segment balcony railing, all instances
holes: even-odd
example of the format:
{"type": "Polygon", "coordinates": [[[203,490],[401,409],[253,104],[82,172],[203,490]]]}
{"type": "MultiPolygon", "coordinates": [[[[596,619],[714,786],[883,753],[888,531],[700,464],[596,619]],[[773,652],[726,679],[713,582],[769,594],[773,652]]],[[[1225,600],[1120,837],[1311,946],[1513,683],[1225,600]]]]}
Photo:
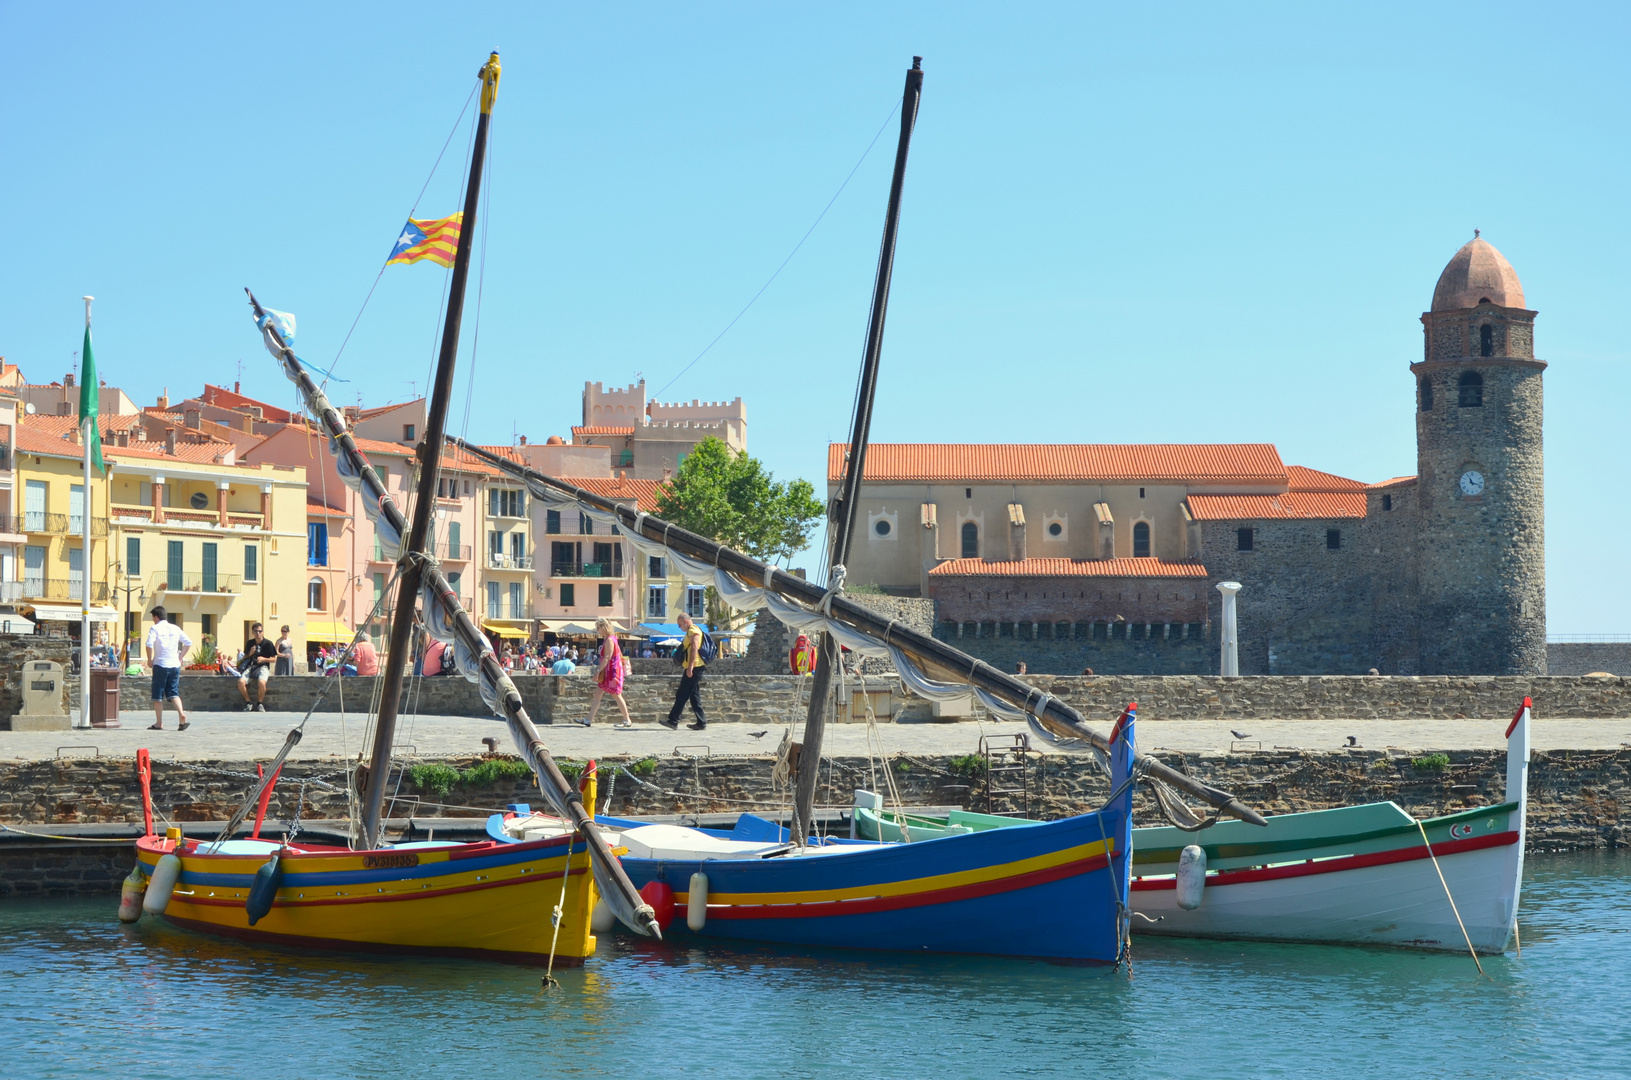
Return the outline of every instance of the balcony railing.
{"type": "Polygon", "coordinates": [[[0,514],[0,533],[11,534],[17,534],[22,532],[22,520],[18,516],[7,514],[0,514]]]}
{"type": "MultiPolygon", "coordinates": [[[[37,511],[25,511],[21,518],[22,526],[21,531],[26,533],[65,534],[72,536],[83,536],[84,518],[80,515],[70,515],[49,513],[37,511]]],[[[108,536],[108,519],[92,517],[91,524],[93,537],[101,538],[108,536]]]]}
{"type": "Polygon", "coordinates": [[[450,561],[469,561],[472,553],[471,545],[467,545],[444,543],[434,544],[432,554],[440,559],[450,561]]]}
{"type": "Polygon", "coordinates": [[[624,573],[623,562],[615,560],[611,562],[593,562],[579,563],[567,561],[556,561],[551,563],[551,577],[621,578],[624,573]]]}
{"type": "Polygon", "coordinates": [[[524,602],[518,605],[512,604],[506,601],[490,601],[486,603],[485,618],[516,620],[521,619],[529,619],[534,617],[532,606],[524,602]]]}
{"type": "Polygon", "coordinates": [[[487,555],[487,566],[491,569],[530,571],[534,568],[534,560],[532,556],[518,555],[489,551],[487,555]]]}
{"type": "Polygon", "coordinates": [[[15,602],[23,599],[23,582],[0,582],[0,602],[15,602]]]}
{"type": "Polygon", "coordinates": [[[152,576],[149,588],[151,592],[166,591],[173,594],[234,595],[240,593],[241,576],[233,574],[194,572],[173,575],[163,571],[156,571],[152,576]]]}
{"type": "MultiPolygon", "coordinates": [[[[50,579],[26,575],[21,585],[22,598],[34,600],[60,600],[79,601],[84,598],[84,583],[82,579],[50,579]]],[[[108,601],[109,590],[107,582],[92,582],[90,601],[104,603],[108,601]]]]}

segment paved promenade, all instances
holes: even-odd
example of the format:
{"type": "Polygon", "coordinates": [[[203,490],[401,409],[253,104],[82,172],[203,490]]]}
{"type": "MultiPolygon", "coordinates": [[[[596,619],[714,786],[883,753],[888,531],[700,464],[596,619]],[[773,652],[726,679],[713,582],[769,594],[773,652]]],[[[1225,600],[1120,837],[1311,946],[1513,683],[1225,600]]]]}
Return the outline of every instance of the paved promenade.
{"type": "MultiPolygon", "coordinates": [[[[0,760],[38,760],[91,755],[93,746],[104,757],[132,757],[138,748],[148,747],[158,759],[259,761],[274,756],[300,714],[192,713],[188,732],[176,732],[174,714],[166,713],[164,732],[146,731],[152,715],[126,713],[121,728],[44,732],[0,732],[0,760]]],[[[1354,735],[1363,748],[1418,751],[1495,749],[1504,747],[1504,720],[1428,720],[1413,722],[1356,720],[1352,721],[1253,721],[1241,729],[1251,737],[1237,746],[1242,750],[1285,748],[1333,751],[1354,735]]],[[[773,752],[784,729],[743,723],[715,723],[702,733],[641,724],[630,730],[553,725],[540,728],[547,746],[559,756],[574,758],[621,755],[665,756],[679,752],[725,754],[773,752]]],[[[512,750],[502,722],[466,717],[420,715],[400,721],[397,752],[431,758],[484,753],[483,737],[498,737],[500,752],[512,750]]],[[[885,724],[879,727],[884,752],[927,756],[973,753],[981,735],[1005,735],[1025,730],[1023,724],[962,722],[885,724]]],[[[1631,718],[1590,720],[1535,720],[1532,743],[1538,750],[1612,750],[1631,745],[1631,718]]],[[[1139,725],[1140,743],[1145,750],[1228,751],[1234,742],[1230,721],[1148,721],[1139,725]]],[[[293,759],[353,758],[363,749],[364,715],[316,714],[310,719],[293,759]]],[[[826,753],[837,756],[866,756],[867,734],[864,724],[840,724],[827,728],[826,753]]]]}

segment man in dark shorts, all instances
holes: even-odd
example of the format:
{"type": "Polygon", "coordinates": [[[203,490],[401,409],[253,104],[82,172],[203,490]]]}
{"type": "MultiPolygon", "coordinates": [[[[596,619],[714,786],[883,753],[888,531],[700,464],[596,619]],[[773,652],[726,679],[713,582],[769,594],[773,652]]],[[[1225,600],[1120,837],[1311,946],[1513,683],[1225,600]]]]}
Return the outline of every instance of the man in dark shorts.
{"type": "Polygon", "coordinates": [[[162,719],[164,701],[171,701],[178,715],[178,730],[185,731],[190,725],[179,694],[179,679],[182,661],[193,644],[179,626],[168,621],[165,609],[157,605],[151,611],[152,623],[145,640],[146,657],[152,674],[152,698],[156,721],[148,730],[163,730],[162,719]]]}
{"type": "Polygon", "coordinates": [[[262,623],[253,623],[251,636],[245,643],[242,673],[239,679],[239,686],[244,702],[243,710],[265,712],[265,700],[267,685],[277,653],[276,646],[265,638],[262,623]],[[249,697],[248,687],[249,681],[257,681],[259,701],[252,704],[249,697]]]}

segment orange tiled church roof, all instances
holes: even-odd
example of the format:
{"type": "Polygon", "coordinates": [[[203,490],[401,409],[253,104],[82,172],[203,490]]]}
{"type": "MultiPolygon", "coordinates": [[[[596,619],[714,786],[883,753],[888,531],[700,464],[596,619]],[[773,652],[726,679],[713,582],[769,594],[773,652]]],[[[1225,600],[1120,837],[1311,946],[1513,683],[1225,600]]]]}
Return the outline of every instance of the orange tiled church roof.
{"type": "Polygon", "coordinates": [[[1163,578],[1206,578],[1207,570],[1201,563],[1153,558],[1120,558],[1097,560],[1058,558],[1031,558],[1014,561],[987,561],[976,558],[962,558],[945,561],[928,571],[930,577],[967,576],[1052,577],[1140,577],[1163,578]]]}
{"type": "MultiPolygon", "coordinates": [[[[868,446],[865,481],[879,483],[1007,483],[1154,482],[1286,484],[1288,472],[1273,444],[912,444],[878,443],[868,446]]],[[[846,444],[829,444],[829,481],[841,479],[846,444]]]]}

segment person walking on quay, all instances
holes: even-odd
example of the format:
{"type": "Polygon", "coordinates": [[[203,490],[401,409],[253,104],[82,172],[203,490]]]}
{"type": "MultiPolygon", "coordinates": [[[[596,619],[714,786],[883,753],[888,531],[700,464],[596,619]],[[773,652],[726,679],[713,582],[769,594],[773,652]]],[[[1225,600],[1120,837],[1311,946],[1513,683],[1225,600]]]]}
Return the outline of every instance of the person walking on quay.
{"type": "Polygon", "coordinates": [[[687,725],[688,729],[699,731],[706,729],[707,722],[700,698],[700,683],[705,666],[704,647],[704,634],[687,615],[682,613],[677,618],[677,623],[685,636],[676,654],[683,666],[681,679],[673,705],[667,718],[659,722],[672,729],[677,729],[680,716],[687,701],[696,717],[694,722],[687,725]]]}
{"type": "Polygon", "coordinates": [[[581,721],[584,727],[591,727],[605,695],[613,696],[619,707],[624,720],[615,726],[619,729],[631,729],[633,724],[623,693],[623,687],[625,675],[624,660],[618,638],[609,620],[603,617],[596,619],[596,629],[601,636],[595,688],[592,692],[591,708],[588,718],[581,721]]]}
{"type": "Polygon", "coordinates": [[[292,676],[294,672],[294,658],[292,641],[290,637],[290,628],[287,624],[281,627],[281,635],[275,644],[276,648],[276,662],[274,674],[278,676],[292,676]]]}
{"type": "Polygon", "coordinates": [[[164,701],[172,701],[179,720],[178,731],[185,731],[190,725],[179,694],[180,674],[182,659],[193,644],[179,626],[167,621],[165,608],[156,605],[150,614],[153,620],[145,640],[146,658],[152,674],[151,692],[156,722],[148,730],[163,730],[162,719],[164,701]]]}
{"type": "Polygon", "coordinates": [[[242,672],[238,680],[240,691],[244,702],[243,711],[266,711],[264,705],[267,686],[271,671],[272,662],[276,660],[277,652],[276,646],[265,638],[263,625],[258,622],[252,625],[250,637],[246,640],[243,652],[242,672]],[[252,680],[258,683],[258,703],[251,703],[247,684],[252,680]]]}

